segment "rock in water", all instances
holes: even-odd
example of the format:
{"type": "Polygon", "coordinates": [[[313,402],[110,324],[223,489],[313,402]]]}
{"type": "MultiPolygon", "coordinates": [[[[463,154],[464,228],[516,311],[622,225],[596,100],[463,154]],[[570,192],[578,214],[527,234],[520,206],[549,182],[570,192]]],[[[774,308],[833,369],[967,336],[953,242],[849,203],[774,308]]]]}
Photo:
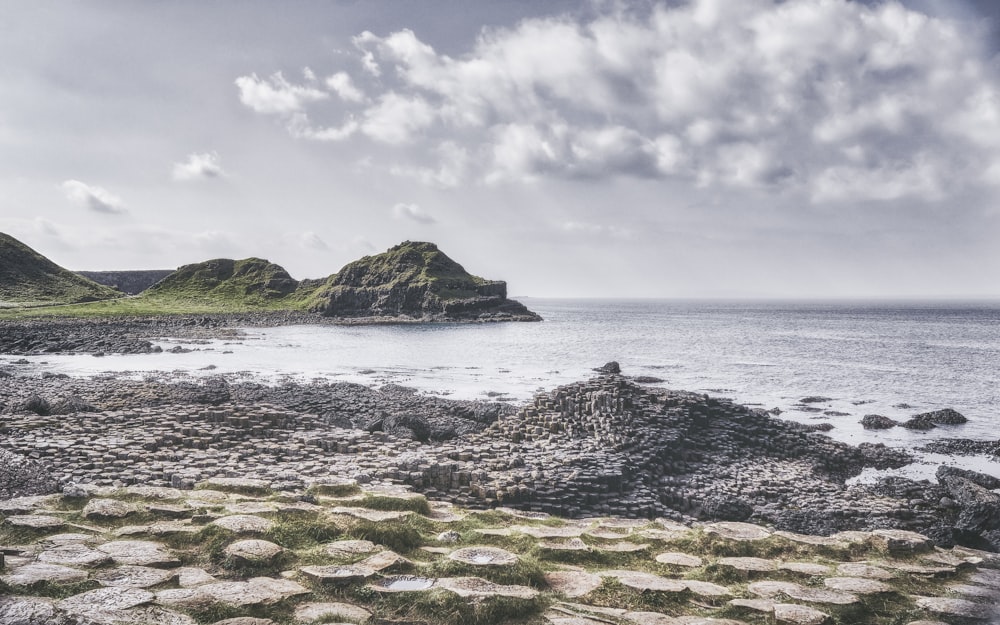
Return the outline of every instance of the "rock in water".
{"type": "Polygon", "coordinates": [[[313,296],[312,310],[333,317],[407,317],[423,320],[540,320],[538,316],[518,302],[507,299],[506,282],[488,280],[469,274],[465,269],[442,252],[432,243],[407,241],[375,256],[368,256],[348,264],[319,287],[313,296]]]}

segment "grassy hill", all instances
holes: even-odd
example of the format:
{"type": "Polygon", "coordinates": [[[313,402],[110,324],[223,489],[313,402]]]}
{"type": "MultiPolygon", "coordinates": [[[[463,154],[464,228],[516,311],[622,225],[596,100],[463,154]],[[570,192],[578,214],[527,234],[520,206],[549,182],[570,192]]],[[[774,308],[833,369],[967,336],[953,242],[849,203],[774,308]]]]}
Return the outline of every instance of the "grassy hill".
{"type": "Polygon", "coordinates": [[[4,233],[0,233],[0,307],[11,306],[33,306],[66,303],[78,303],[112,299],[122,297],[123,293],[97,283],[61,267],[18,240],[4,233]]]}

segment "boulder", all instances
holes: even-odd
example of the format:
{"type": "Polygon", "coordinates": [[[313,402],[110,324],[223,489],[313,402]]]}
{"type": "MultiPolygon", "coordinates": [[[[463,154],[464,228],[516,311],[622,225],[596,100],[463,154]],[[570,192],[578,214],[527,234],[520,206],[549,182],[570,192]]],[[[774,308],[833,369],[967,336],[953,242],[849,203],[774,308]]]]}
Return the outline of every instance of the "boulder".
{"type": "Polygon", "coordinates": [[[875,414],[869,414],[864,416],[860,422],[865,429],[889,429],[898,425],[898,422],[886,416],[875,414]]]}

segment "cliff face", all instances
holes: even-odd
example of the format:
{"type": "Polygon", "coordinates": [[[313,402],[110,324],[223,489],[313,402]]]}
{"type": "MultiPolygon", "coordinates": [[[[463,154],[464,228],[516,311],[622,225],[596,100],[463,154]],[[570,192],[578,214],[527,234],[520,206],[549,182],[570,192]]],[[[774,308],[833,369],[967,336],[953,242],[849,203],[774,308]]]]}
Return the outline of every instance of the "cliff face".
{"type": "Polygon", "coordinates": [[[77,271],[78,274],[97,283],[116,289],[128,295],[137,295],[174,272],[170,270],[127,270],[125,271],[77,271]]]}
{"type": "Polygon", "coordinates": [[[381,254],[365,257],[349,264],[327,280],[314,296],[313,310],[332,317],[406,317],[425,320],[540,320],[538,316],[518,302],[507,299],[506,282],[491,281],[472,275],[431,243],[405,242],[381,254]]]}
{"type": "Polygon", "coordinates": [[[122,293],[101,285],[61,267],[11,236],[0,233],[0,304],[31,305],[54,304],[67,304],[110,299],[122,296],[122,293]]]}

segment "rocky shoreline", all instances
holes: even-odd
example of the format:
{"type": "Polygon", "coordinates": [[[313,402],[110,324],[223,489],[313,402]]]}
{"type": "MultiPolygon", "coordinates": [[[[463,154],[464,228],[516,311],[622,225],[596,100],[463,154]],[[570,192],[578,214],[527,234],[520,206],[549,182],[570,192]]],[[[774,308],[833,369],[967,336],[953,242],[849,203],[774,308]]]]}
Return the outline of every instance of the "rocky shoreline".
{"type": "MultiPolygon", "coordinates": [[[[60,485],[74,483],[113,487],[135,485],[187,488],[204,479],[241,476],[265,480],[276,489],[298,489],[346,477],[364,484],[407,487],[431,497],[475,509],[503,506],[570,517],[605,515],[636,518],[667,518],[688,523],[698,520],[748,521],[787,531],[824,535],[840,531],[884,529],[919,530],[943,546],[958,545],[1000,551],[1000,498],[988,476],[942,468],[935,483],[895,478],[849,488],[843,483],[866,467],[897,467],[912,461],[907,452],[875,444],[854,447],[834,441],[814,429],[725,401],[697,394],[646,387],[610,370],[590,380],[543,392],[517,411],[504,403],[455,401],[422,395],[394,384],[377,389],[346,383],[290,383],[268,386],[233,376],[167,381],[151,376],[139,381],[110,376],[88,379],[38,374],[28,365],[10,368],[0,382],[0,449],[42,463],[60,485]]],[[[193,332],[227,332],[227,324],[185,325],[193,332]]]]}

